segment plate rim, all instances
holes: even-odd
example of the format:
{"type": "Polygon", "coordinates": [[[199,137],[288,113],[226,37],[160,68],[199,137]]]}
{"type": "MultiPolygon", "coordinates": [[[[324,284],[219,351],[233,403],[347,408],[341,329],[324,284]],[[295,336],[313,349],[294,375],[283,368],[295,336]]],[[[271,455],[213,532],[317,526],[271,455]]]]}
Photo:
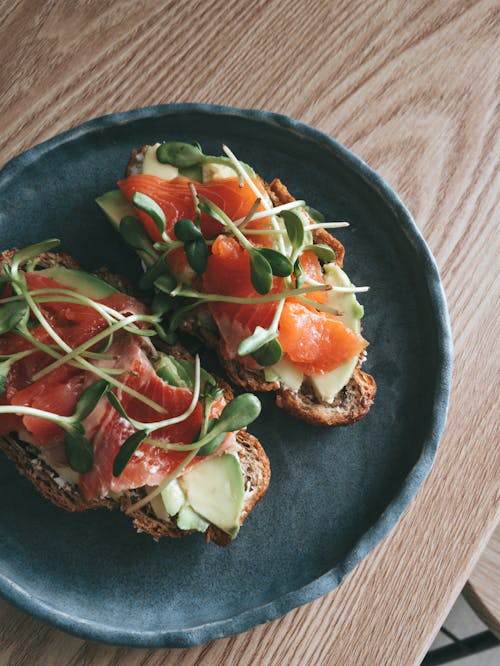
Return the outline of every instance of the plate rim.
{"type": "Polygon", "coordinates": [[[275,125],[320,144],[342,162],[343,166],[360,177],[392,210],[402,231],[413,247],[423,268],[422,275],[428,291],[428,297],[436,322],[436,370],[433,395],[434,401],[433,417],[422,437],[422,448],[419,458],[386,508],[376,521],[358,540],[340,563],[318,578],[265,604],[245,610],[233,616],[187,628],[144,631],[123,630],[95,621],[86,620],[63,612],[44,601],[35,597],[7,577],[0,573],[0,593],[8,602],[38,618],[81,638],[116,645],[149,648],[192,647],[211,640],[244,632],[258,625],[281,617],[293,609],[310,602],[333,590],[394,528],[430,472],[445,425],[448,408],[453,364],[453,347],[450,323],[444,290],[435,260],[412,216],[397,194],[384,179],[357,155],[321,130],[282,114],[266,110],[241,108],[223,105],[192,103],[176,103],[142,107],[97,117],[35,145],[8,161],[0,171],[0,188],[7,184],[18,172],[50,150],[96,129],[104,129],[142,119],[181,114],[199,114],[232,116],[275,125]]]}

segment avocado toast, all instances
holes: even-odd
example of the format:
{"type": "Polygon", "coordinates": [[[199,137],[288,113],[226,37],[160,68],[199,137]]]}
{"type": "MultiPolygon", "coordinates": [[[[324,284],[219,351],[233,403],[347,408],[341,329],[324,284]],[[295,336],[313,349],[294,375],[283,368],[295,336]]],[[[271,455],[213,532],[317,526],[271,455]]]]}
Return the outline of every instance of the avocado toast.
{"type": "Polygon", "coordinates": [[[0,254],[0,392],[0,447],[44,496],[67,511],[78,511],[101,507],[118,508],[130,515],[137,530],[154,536],[181,536],[198,530],[222,546],[230,543],[253,506],[266,492],[270,476],[268,459],[258,441],[243,429],[259,414],[260,406],[256,397],[247,394],[234,399],[228,385],[200,369],[198,359],[191,358],[181,347],[156,343],[160,319],[132,294],[125,280],[104,270],[95,275],[84,272],[69,255],[49,252],[59,241],[50,241],[18,251],[10,250],[0,254]]]}
{"type": "Polygon", "coordinates": [[[354,287],[343,269],[344,246],[326,230],[347,224],[326,222],[302,201],[296,201],[277,178],[269,186],[247,165],[242,163],[224,146],[225,156],[205,156],[198,144],[168,142],[133,150],[124,179],[118,182],[119,189],[104,194],[96,200],[128,243],[137,250],[146,271],[140,286],[157,291],[154,302],[169,323],[170,336],[178,329],[196,335],[217,352],[230,380],[250,391],[275,391],[277,405],[313,425],[347,425],[366,415],[377,391],[374,378],[360,369],[366,357],[366,342],[361,335],[362,308],[355,295],[367,289],[354,287]]]}

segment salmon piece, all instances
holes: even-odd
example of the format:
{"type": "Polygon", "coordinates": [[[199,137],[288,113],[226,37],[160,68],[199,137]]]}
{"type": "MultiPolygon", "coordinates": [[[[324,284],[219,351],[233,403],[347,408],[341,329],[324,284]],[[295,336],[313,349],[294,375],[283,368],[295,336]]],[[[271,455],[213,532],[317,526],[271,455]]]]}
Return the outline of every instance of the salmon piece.
{"type": "Polygon", "coordinates": [[[348,360],[360,354],[367,345],[366,341],[356,332],[348,328],[333,315],[323,312],[317,312],[298,302],[286,301],[280,320],[279,329],[279,340],[284,352],[297,367],[306,375],[323,374],[332,370],[348,360]]]}
{"type": "MultiPolygon", "coordinates": [[[[157,485],[182,462],[189,452],[170,451],[144,443],[140,445],[119,477],[114,477],[112,471],[114,459],[123,443],[134,431],[133,426],[119,415],[107,400],[103,400],[86,420],[85,428],[94,448],[94,465],[91,471],[80,476],[80,488],[84,497],[88,499],[105,496],[110,492],[119,492],[148,485],[157,485]]],[[[111,347],[117,366],[130,368],[130,375],[121,379],[130,387],[164,407],[164,413],[157,412],[129,394],[121,392],[119,396],[124,408],[130,416],[144,422],[151,422],[173,417],[184,413],[192,400],[192,391],[170,386],[158,377],[144,353],[129,336],[123,336],[111,347]]],[[[180,423],[162,428],[152,433],[151,437],[160,441],[189,443],[196,439],[202,423],[202,409],[199,402],[190,416],[180,423]]]]}
{"type": "MultiPolygon", "coordinates": [[[[318,282],[325,283],[320,263],[315,253],[311,250],[307,250],[300,255],[300,262],[302,267],[307,276],[318,282]]],[[[327,297],[324,291],[310,292],[306,295],[309,300],[314,300],[320,303],[325,303],[327,297]]]]}
{"type": "MultiPolygon", "coordinates": [[[[207,269],[202,276],[203,292],[242,297],[258,297],[259,295],[252,286],[250,272],[250,259],[247,251],[241,247],[235,238],[221,235],[216,238],[212,246],[212,252],[208,259],[207,269]]],[[[254,304],[236,304],[221,302],[209,302],[209,309],[219,328],[229,354],[234,357],[240,342],[251,334],[258,325],[267,328],[271,323],[277,308],[277,302],[254,304]]],[[[283,279],[274,277],[273,286],[270,293],[278,293],[282,288],[283,279]]]]}
{"type": "MultiPolygon", "coordinates": [[[[85,378],[85,373],[68,365],[64,365],[54,370],[39,380],[16,392],[11,401],[12,405],[25,406],[43,410],[63,416],[69,416],[74,412],[77,402],[83,390],[85,378]]],[[[52,421],[42,418],[25,415],[22,419],[24,427],[33,436],[34,440],[42,449],[54,442],[61,442],[64,436],[64,431],[52,421]]]]}
{"type": "MultiPolygon", "coordinates": [[[[307,375],[328,372],[361,352],[367,344],[361,336],[346,327],[334,316],[298,302],[295,298],[288,298],[280,318],[279,337],[284,353],[307,375]]],[[[206,270],[202,277],[203,292],[225,295],[248,297],[258,296],[251,283],[249,255],[233,237],[219,235],[214,242],[206,270]]],[[[254,332],[257,325],[267,329],[271,324],[277,307],[277,302],[257,304],[234,304],[222,302],[209,302],[209,308],[218,326],[230,358],[236,358],[239,343],[254,332]]],[[[318,257],[311,251],[305,251],[301,257],[302,266],[307,275],[321,283],[325,283],[318,257]]],[[[325,292],[314,292],[307,297],[320,302],[326,302],[325,292]]],[[[283,287],[282,279],[274,278],[271,293],[278,293],[283,287]]],[[[250,359],[245,359],[245,363],[251,363],[250,359]]]]}
{"type": "MultiPolygon", "coordinates": [[[[184,177],[178,177],[172,180],[165,180],[156,176],[145,174],[135,174],[117,182],[125,197],[131,202],[133,196],[137,191],[147,195],[160,205],[166,217],[166,230],[170,237],[174,237],[173,228],[177,220],[186,218],[194,221],[195,215],[194,205],[189,186],[190,182],[195,186],[197,193],[209,199],[226,213],[233,221],[246,216],[256,199],[256,195],[246,181],[240,188],[237,177],[214,180],[207,183],[200,183],[184,177]]],[[[214,238],[223,231],[223,226],[202,212],[200,222],[203,235],[208,239],[214,238]]],[[[153,241],[160,241],[161,237],[157,227],[148,215],[137,209],[137,214],[153,241]]],[[[247,226],[256,229],[269,229],[269,217],[253,222],[247,226]]],[[[253,244],[271,246],[271,242],[268,236],[254,235],[252,239],[253,244]]],[[[264,201],[271,206],[269,198],[260,179],[253,179],[264,201]]],[[[258,210],[265,210],[264,206],[260,205],[258,210]]]]}
{"type": "MultiPolygon", "coordinates": [[[[0,436],[6,435],[12,432],[16,432],[20,430],[23,426],[22,417],[14,414],[2,414],[0,417],[0,436]]],[[[6,406],[10,404],[8,399],[5,395],[0,397],[0,406],[6,406]]]]}

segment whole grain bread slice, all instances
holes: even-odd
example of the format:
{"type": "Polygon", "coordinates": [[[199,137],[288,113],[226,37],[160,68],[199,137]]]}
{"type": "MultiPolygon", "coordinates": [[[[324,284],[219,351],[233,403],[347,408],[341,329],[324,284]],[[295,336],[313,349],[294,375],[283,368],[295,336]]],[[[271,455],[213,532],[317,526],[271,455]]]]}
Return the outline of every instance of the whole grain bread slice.
{"type": "MultiPolygon", "coordinates": [[[[0,437],[0,448],[16,466],[19,473],[26,477],[41,494],[55,505],[67,511],[74,512],[100,508],[119,509],[127,513],[133,503],[145,496],[146,490],[142,488],[126,492],[118,500],[107,497],[89,500],[84,499],[77,486],[62,478],[55,469],[48,464],[37,447],[22,439],[21,433],[12,433],[12,436],[0,437]]],[[[243,471],[246,497],[241,517],[241,524],[255,505],[266,493],[270,479],[270,466],[266,453],[258,440],[243,429],[236,433],[237,446],[236,451],[243,471]]],[[[163,520],[156,517],[150,505],[146,505],[143,509],[133,512],[130,516],[136,531],[147,533],[156,539],[163,537],[181,537],[195,532],[195,530],[180,530],[173,519],[163,520]]],[[[42,269],[58,265],[73,269],[81,269],[80,265],[70,255],[63,253],[45,253],[39,256],[37,265],[42,269]]],[[[103,268],[93,274],[121,291],[136,296],[128,280],[103,268]]],[[[231,544],[231,537],[214,525],[210,525],[206,534],[206,542],[213,541],[222,547],[231,544]]],[[[168,347],[159,341],[156,348],[167,352],[178,358],[193,359],[180,345],[168,347]]],[[[16,248],[0,253],[0,275],[5,264],[10,264],[16,248]]],[[[216,377],[227,401],[232,400],[233,394],[228,384],[216,377]]]]}

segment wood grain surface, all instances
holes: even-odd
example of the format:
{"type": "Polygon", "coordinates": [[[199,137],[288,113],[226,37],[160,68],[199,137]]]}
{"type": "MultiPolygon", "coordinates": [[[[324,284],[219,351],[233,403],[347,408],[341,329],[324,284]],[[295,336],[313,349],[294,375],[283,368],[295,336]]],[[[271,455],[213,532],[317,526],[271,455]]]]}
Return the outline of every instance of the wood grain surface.
{"type": "Polygon", "coordinates": [[[495,351],[498,292],[498,206],[499,202],[497,82],[499,44],[497,3],[493,1],[355,0],[342,2],[278,0],[181,2],[4,0],[0,2],[0,164],[38,142],[96,116],[159,102],[197,101],[267,109],[289,115],[329,133],[357,153],[393,185],[412,212],[438,262],[447,295],[454,334],[455,368],[448,422],[433,472],[395,530],[334,592],[271,623],[235,637],[222,639],[188,650],[134,650],[95,644],[71,637],[0,602],[0,664],[256,664],[412,665],[420,662],[496,524],[499,514],[500,451],[498,444],[498,356],[495,351]]]}
{"type": "Polygon", "coordinates": [[[476,613],[491,631],[500,639],[500,525],[498,525],[487,545],[484,549],[463,590],[463,594],[476,613]]]}

